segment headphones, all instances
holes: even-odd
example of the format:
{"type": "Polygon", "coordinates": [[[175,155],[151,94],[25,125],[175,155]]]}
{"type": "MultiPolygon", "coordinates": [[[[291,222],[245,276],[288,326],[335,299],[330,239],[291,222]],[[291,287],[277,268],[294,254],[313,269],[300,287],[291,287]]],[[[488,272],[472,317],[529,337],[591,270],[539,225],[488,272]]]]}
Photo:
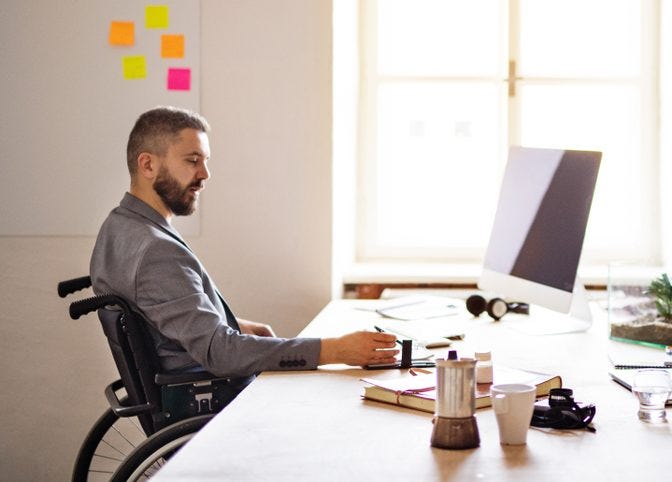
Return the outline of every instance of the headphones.
{"type": "Polygon", "coordinates": [[[472,314],[477,317],[485,311],[496,321],[502,318],[506,313],[510,312],[522,314],[529,314],[529,306],[527,303],[517,302],[507,302],[500,298],[494,298],[488,301],[486,301],[481,295],[471,295],[466,301],[466,309],[472,314]]]}

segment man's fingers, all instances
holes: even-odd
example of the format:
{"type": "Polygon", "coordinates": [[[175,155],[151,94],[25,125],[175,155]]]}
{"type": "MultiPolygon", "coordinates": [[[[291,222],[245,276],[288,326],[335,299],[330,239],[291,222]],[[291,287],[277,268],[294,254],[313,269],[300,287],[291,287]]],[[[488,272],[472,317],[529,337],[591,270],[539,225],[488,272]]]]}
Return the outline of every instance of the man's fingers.
{"type": "Polygon", "coordinates": [[[372,332],[373,338],[372,336],[373,341],[377,342],[386,343],[395,343],[397,338],[396,335],[390,333],[372,332]]]}
{"type": "Polygon", "coordinates": [[[365,363],[364,366],[368,365],[385,364],[394,364],[398,361],[397,360],[394,356],[389,356],[391,357],[379,358],[374,358],[365,363]]]}
{"type": "Polygon", "coordinates": [[[399,350],[383,349],[385,350],[376,350],[370,358],[370,363],[393,363],[396,361],[395,356],[399,354],[399,350]]]}
{"type": "Polygon", "coordinates": [[[394,342],[378,342],[373,344],[372,348],[374,349],[372,350],[388,350],[400,346],[394,342]]]}

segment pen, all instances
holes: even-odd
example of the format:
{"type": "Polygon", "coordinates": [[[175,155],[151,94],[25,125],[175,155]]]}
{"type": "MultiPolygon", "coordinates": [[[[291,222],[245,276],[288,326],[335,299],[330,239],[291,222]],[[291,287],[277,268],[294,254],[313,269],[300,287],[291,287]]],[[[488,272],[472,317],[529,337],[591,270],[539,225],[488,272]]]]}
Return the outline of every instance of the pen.
{"type": "MultiPolygon", "coordinates": [[[[379,327],[374,325],[374,329],[379,332],[382,333],[386,333],[384,332],[386,331],[379,327]]],[[[396,339],[396,343],[403,345],[403,344],[400,339],[396,339]]]]}

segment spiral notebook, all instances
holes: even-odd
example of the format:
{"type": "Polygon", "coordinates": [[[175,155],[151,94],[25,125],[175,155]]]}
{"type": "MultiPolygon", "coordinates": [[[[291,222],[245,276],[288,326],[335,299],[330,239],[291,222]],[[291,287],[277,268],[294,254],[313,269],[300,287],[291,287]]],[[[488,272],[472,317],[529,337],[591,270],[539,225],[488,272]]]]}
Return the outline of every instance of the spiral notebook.
{"type": "Polygon", "coordinates": [[[610,361],[615,369],[630,369],[653,368],[672,368],[672,354],[667,353],[668,350],[640,345],[632,343],[610,340],[608,343],[608,353],[610,361]]]}

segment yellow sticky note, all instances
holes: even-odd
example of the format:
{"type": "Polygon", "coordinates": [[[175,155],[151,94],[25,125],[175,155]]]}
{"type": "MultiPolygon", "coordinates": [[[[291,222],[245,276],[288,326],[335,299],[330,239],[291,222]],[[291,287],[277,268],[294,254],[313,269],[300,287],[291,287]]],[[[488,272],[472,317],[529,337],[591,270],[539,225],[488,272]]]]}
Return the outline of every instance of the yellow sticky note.
{"type": "Polygon", "coordinates": [[[108,38],[110,45],[130,46],[134,45],[134,22],[130,21],[111,21],[110,25],[109,36],[108,38]]]}
{"type": "Polygon", "coordinates": [[[173,35],[161,35],[161,57],[166,58],[184,58],[184,35],[178,34],[173,35]]]}
{"type": "Polygon", "coordinates": [[[169,18],[169,13],[168,6],[162,5],[147,5],[145,8],[145,26],[149,29],[159,29],[168,28],[169,18]]]}
{"type": "Polygon", "coordinates": [[[124,79],[137,79],[146,78],[147,74],[146,63],[145,56],[125,56],[122,58],[124,79]]]}

